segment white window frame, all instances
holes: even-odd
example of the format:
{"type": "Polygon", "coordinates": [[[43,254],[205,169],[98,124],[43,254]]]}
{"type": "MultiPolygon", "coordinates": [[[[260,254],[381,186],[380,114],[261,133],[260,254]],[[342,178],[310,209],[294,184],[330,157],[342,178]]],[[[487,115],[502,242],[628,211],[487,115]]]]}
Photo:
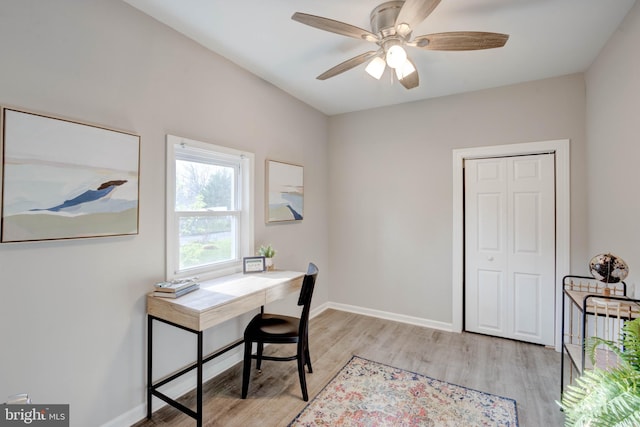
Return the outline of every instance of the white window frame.
{"type": "MultiPolygon", "coordinates": [[[[169,280],[182,277],[197,276],[202,279],[218,277],[235,273],[242,271],[242,258],[254,254],[254,154],[227,147],[220,146],[173,135],[167,134],[166,143],[167,169],[166,177],[166,279],[169,280]],[[176,170],[177,150],[181,147],[187,147],[193,151],[197,151],[199,156],[209,157],[218,161],[228,158],[231,163],[239,164],[237,200],[239,215],[238,234],[237,245],[239,245],[238,258],[230,262],[194,268],[179,270],[179,222],[181,215],[175,211],[176,183],[176,170]]],[[[229,216],[230,211],[218,213],[229,216]]]]}

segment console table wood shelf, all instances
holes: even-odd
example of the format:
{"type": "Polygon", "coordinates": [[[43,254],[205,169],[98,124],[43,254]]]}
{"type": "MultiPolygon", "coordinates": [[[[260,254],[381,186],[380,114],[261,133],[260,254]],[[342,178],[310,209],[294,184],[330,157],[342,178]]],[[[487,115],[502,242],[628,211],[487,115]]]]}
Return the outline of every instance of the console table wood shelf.
{"type": "Polygon", "coordinates": [[[261,307],[269,303],[283,298],[301,289],[304,273],[292,271],[273,271],[257,274],[236,274],[199,283],[201,288],[176,299],[157,297],[151,293],[147,295],[148,332],[147,337],[147,418],[150,419],[152,414],[152,396],[157,397],[195,419],[198,427],[202,427],[202,384],[203,364],[242,344],[244,339],[239,339],[208,355],[203,355],[203,331],[220,324],[225,321],[261,307]],[[159,380],[153,381],[153,321],[165,323],[197,335],[197,361],[159,380]],[[157,389],[185,374],[196,368],[196,410],[187,407],[161,392],[157,389]]]}

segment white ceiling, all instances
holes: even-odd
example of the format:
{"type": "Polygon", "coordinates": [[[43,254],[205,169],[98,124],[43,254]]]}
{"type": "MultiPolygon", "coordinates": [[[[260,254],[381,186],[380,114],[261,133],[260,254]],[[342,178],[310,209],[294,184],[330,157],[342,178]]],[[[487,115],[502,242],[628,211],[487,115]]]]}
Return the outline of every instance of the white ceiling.
{"type": "Polygon", "coordinates": [[[376,44],[320,30],[291,20],[291,15],[297,11],[329,18],[370,30],[369,14],[383,0],[123,0],[131,5],[328,115],[361,110],[585,71],[636,1],[628,0],[443,0],[433,13],[412,31],[414,36],[445,31],[484,31],[510,34],[510,38],[504,48],[464,52],[442,52],[408,48],[408,54],[415,63],[420,74],[420,87],[409,90],[391,81],[388,70],[379,82],[364,72],[366,63],[325,81],[316,80],[316,76],[342,62],[364,52],[377,49],[376,44]]]}

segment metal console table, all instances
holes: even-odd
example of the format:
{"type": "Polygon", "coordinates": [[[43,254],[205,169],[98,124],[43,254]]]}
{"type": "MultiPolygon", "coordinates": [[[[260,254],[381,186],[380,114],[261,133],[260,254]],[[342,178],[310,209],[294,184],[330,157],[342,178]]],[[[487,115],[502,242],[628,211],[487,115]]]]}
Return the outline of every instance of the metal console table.
{"type": "Polygon", "coordinates": [[[629,298],[627,294],[627,287],[625,282],[612,283],[607,286],[592,277],[584,276],[568,275],[563,278],[562,335],[563,339],[562,346],[560,381],[561,397],[567,384],[571,384],[575,376],[595,367],[605,369],[618,364],[616,354],[605,348],[596,348],[596,359],[593,363],[586,351],[585,345],[588,338],[596,336],[620,344],[621,333],[624,323],[640,317],[640,300],[629,298]],[[568,363],[568,378],[565,378],[565,356],[568,363]]]}

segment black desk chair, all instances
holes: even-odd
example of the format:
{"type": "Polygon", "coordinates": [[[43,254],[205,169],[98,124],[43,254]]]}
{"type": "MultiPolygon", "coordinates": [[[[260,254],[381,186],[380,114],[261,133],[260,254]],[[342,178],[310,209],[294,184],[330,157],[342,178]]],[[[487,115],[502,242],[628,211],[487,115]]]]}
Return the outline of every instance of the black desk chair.
{"type": "Polygon", "coordinates": [[[250,378],[251,360],[256,358],[256,369],[260,370],[262,360],[281,361],[288,361],[297,360],[299,377],[304,401],[308,401],[308,396],[305,377],[304,366],[308,366],[308,372],[313,373],[309,354],[308,337],[308,326],[310,305],[318,270],[314,264],[310,263],[302,285],[297,305],[303,307],[300,318],[274,314],[260,313],[253,318],[245,330],[244,337],[245,344],[242,389],[242,398],[246,399],[250,378]],[[297,344],[297,351],[295,355],[286,357],[263,356],[264,343],[277,344],[297,344]],[[257,355],[252,355],[253,342],[257,342],[257,355]]]}

